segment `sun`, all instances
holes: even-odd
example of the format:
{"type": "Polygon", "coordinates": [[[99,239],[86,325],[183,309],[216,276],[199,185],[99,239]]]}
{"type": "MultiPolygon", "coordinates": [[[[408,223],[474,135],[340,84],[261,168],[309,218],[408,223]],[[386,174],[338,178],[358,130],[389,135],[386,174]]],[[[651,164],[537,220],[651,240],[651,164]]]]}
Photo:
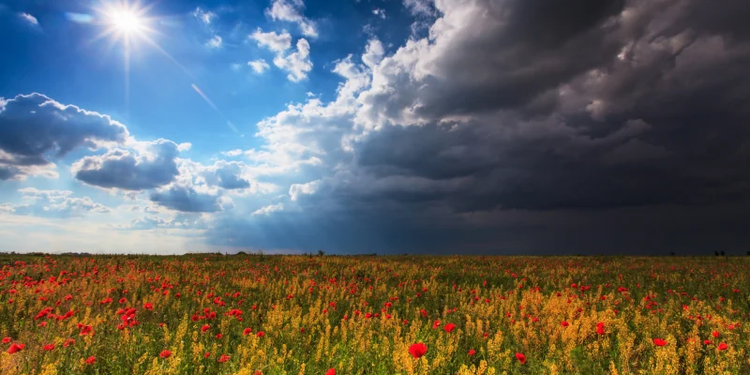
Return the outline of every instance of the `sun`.
{"type": "Polygon", "coordinates": [[[107,38],[114,42],[122,42],[127,45],[131,45],[137,41],[142,41],[151,42],[150,35],[156,33],[151,27],[155,20],[147,14],[152,6],[142,6],[139,1],[125,0],[102,0],[103,2],[100,7],[94,7],[98,14],[95,18],[97,23],[103,27],[102,32],[94,39],[107,38]]]}
{"type": "Polygon", "coordinates": [[[130,6],[127,4],[120,4],[107,8],[104,12],[104,22],[107,27],[106,33],[110,34],[114,34],[119,37],[128,39],[134,35],[142,36],[149,31],[148,24],[148,19],[145,14],[145,9],[134,6],[130,6]]]}
{"type": "Polygon", "coordinates": [[[113,9],[108,15],[112,27],[117,31],[123,34],[130,34],[136,32],[142,31],[144,26],[144,22],[142,18],[134,12],[128,9],[113,9]]]}

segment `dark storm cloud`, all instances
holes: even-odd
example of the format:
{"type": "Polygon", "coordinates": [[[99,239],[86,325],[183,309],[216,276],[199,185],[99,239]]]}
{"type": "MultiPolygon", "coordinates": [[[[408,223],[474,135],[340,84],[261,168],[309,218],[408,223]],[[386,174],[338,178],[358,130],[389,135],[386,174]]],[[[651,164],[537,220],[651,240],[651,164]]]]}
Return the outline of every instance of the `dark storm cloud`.
{"type": "MultiPolygon", "coordinates": [[[[750,172],[742,166],[750,162],[750,79],[747,67],[750,50],[743,24],[732,24],[737,30],[719,22],[718,17],[750,8],[741,2],[711,3],[696,1],[656,2],[589,1],[563,2],[512,1],[500,2],[466,1],[443,3],[444,23],[455,26],[471,14],[483,14],[455,31],[438,21],[433,27],[434,42],[416,49],[384,63],[377,75],[405,88],[396,101],[376,102],[373,98],[388,98],[388,91],[376,87],[364,95],[367,110],[381,113],[367,119],[388,119],[407,126],[409,117],[392,108],[408,109],[427,125],[389,127],[373,132],[355,147],[361,174],[383,179],[393,175],[425,178],[423,197],[449,206],[458,212],[504,208],[533,209],[594,208],[670,204],[708,204],[741,198],[750,182],[750,172]],[[554,90],[554,104],[535,112],[529,101],[546,90],[554,90]],[[430,63],[423,68],[433,73],[417,81],[409,71],[396,69],[392,65],[421,67],[422,59],[430,63]],[[440,193],[433,186],[463,178],[460,188],[440,193]],[[445,115],[465,115],[458,126],[445,115]],[[451,14],[461,6],[465,10],[451,14]]],[[[383,190],[383,199],[395,199],[402,192],[383,190]]],[[[407,195],[410,202],[421,192],[412,189],[407,195]]]]}
{"type": "Polygon", "coordinates": [[[442,116],[473,114],[478,112],[521,107],[574,76],[608,61],[617,54],[620,44],[616,23],[608,22],[623,9],[624,0],[521,1],[463,0],[441,2],[442,18],[432,26],[431,35],[434,39],[412,43],[383,64],[377,73],[390,78],[390,84],[385,91],[372,91],[364,97],[364,102],[390,114],[409,108],[422,118],[429,120],[439,120],[442,116]],[[429,70],[429,76],[415,82],[412,68],[399,69],[402,63],[411,59],[414,54],[419,54],[419,61],[408,61],[416,64],[416,68],[429,70]]]}
{"type": "Polygon", "coordinates": [[[96,141],[123,142],[128,136],[128,131],[124,126],[114,121],[108,116],[84,110],[72,105],[63,105],[41,94],[34,93],[29,95],[20,95],[8,100],[0,99],[0,166],[5,172],[0,175],[9,178],[22,174],[30,168],[14,168],[8,166],[38,166],[50,164],[49,157],[58,158],[77,148],[94,146],[96,141]]]}
{"type": "Polygon", "coordinates": [[[11,166],[1,166],[0,164],[0,180],[7,180],[12,178],[17,175],[20,171],[16,168],[11,166]]]}
{"type": "MultiPolygon", "coordinates": [[[[286,213],[219,223],[213,241],[223,244],[231,237],[242,243],[284,248],[320,243],[341,251],[363,248],[355,239],[386,251],[415,251],[544,252],[615,252],[664,253],[669,245],[697,253],[714,243],[737,252],[750,241],[742,228],[750,219],[743,209],[750,200],[750,74],[750,32],[738,14],[749,14],[750,3],[743,1],[710,2],[698,0],[652,1],[522,1],[436,0],[439,15],[426,39],[412,40],[372,68],[372,83],[357,96],[354,134],[347,150],[325,148],[329,155],[343,155],[340,162],[301,194],[299,185],[289,191],[304,217],[286,213]]],[[[281,123],[277,131],[295,127],[295,123],[281,123]]]]}
{"type": "Polygon", "coordinates": [[[151,193],[150,200],[164,207],[183,212],[214,212],[221,211],[225,208],[219,196],[214,194],[202,193],[198,192],[192,187],[173,186],[165,191],[151,193]]]}
{"type": "Polygon", "coordinates": [[[179,146],[172,141],[158,140],[147,144],[146,151],[137,156],[127,151],[117,150],[112,150],[103,155],[85,157],[76,163],[73,168],[77,179],[91,185],[107,188],[117,188],[127,190],[138,190],[151,189],[168,184],[174,180],[179,174],[175,158],[179,155],[179,146]]]}

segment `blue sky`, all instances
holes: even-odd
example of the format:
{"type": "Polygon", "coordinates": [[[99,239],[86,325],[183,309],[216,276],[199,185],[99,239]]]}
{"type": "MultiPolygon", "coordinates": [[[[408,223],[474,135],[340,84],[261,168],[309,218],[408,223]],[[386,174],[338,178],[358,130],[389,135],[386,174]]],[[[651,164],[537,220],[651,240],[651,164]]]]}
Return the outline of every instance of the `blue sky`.
{"type": "Polygon", "coordinates": [[[746,125],[750,85],[743,62],[750,56],[750,32],[741,16],[748,6],[739,0],[712,7],[700,1],[575,0],[571,6],[537,0],[146,1],[0,0],[0,238],[0,251],[181,253],[193,251],[234,251],[365,253],[663,253],[674,247],[696,254],[717,247],[739,253],[750,240],[746,233],[749,175],[741,165],[750,160],[746,125]]]}

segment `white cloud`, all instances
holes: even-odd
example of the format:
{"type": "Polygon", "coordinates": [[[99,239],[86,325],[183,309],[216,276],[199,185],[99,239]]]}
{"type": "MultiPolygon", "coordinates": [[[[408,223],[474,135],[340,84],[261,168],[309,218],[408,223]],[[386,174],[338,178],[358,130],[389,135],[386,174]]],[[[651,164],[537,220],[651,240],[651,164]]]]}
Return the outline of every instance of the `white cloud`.
{"type": "Polygon", "coordinates": [[[289,191],[290,200],[295,201],[302,195],[308,195],[313,194],[317,191],[321,184],[322,180],[317,180],[302,184],[291,184],[289,191]]]}
{"type": "Polygon", "coordinates": [[[432,5],[432,0],[403,0],[404,6],[409,10],[412,15],[417,16],[431,16],[435,15],[435,10],[432,5]]]}
{"type": "Polygon", "coordinates": [[[259,46],[263,46],[277,53],[282,53],[291,47],[292,36],[284,29],[280,35],[273,31],[264,33],[259,27],[254,33],[249,36],[249,37],[257,42],[259,46]]]}
{"type": "Polygon", "coordinates": [[[253,212],[253,215],[269,215],[274,212],[281,211],[285,208],[284,207],[283,203],[277,203],[279,204],[265,206],[253,212]]]}
{"type": "Polygon", "coordinates": [[[269,64],[263,59],[256,59],[258,60],[250,61],[248,62],[248,66],[252,66],[251,67],[256,73],[261,74],[270,68],[269,64]]]}
{"type": "Polygon", "coordinates": [[[74,192],[66,190],[40,190],[32,187],[28,187],[17,190],[23,195],[21,202],[17,204],[7,203],[0,206],[0,211],[20,215],[26,215],[63,218],[79,216],[83,216],[87,213],[109,213],[113,211],[110,208],[95,202],[89,197],[70,197],[74,192]]]}
{"type": "Polygon", "coordinates": [[[134,219],[127,224],[117,224],[112,227],[124,230],[152,230],[156,229],[167,230],[203,230],[212,228],[214,218],[212,215],[204,213],[187,213],[180,212],[164,215],[147,215],[141,218],[134,219]]]}
{"type": "Polygon", "coordinates": [[[303,35],[313,38],[318,37],[318,33],[314,22],[305,17],[302,13],[304,9],[304,2],[301,0],[273,0],[271,7],[266,10],[266,13],[274,20],[278,20],[297,23],[303,35]]]}
{"type": "MultiPolygon", "coordinates": [[[[288,32],[284,31],[280,34],[273,32],[264,33],[259,27],[254,33],[250,35],[250,38],[256,40],[259,46],[263,46],[277,53],[273,61],[275,66],[289,73],[287,77],[290,81],[297,82],[307,78],[307,73],[312,70],[313,65],[310,59],[310,46],[307,40],[303,38],[299,39],[296,44],[296,51],[288,54],[285,53],[291,48],[291,36],[288,32]]],[[[254,69],[258,72],[254,65],[254,69]]]]}
{"type": "Polygon", "coordinates": [[[216,13],[210,11],[206,11],[198,7],[192,14],[199,20],[203,23],[207,25],[211,24],[213,19],[217,17],[216,13]]]}
{"type": "Polygon", "coordinates": [[[310,45],[303,37],[297,41],[297,51],[286,56],[278,55],[273,60],[274,64],[281,69],[288,72],[287,78],[291,81],[298,82],[306,78],[307,78],[307,73],[312,70],[313,65],[309,57],[310,49],[310,45]]]}
{"type": "Polygon", "coordinates": [[[37,18],[30,14],[26,13],[19,13],[19,17],[20,17],[32,25],[36,26],[39,25],[37,18]]]}
{"type": "Polygon", "coordinates": [[[209,47],[212,48],[217,49],[222,47],[222,39],[219,35],[215,35],[205,44],[209,47]]]}
{"type": "Polygon", "coordinates": [[[234,149],[236,150],[233,150],[222,152],[222,156],[223,155],[230,157],[235,157],[240,155],[243,153],[242,150],[238,149],[234,149]]]}
{"type": "Polygon", "coordinates": [[[380,17],[382,19],[386,19],[386,14],[384,9],[376,8],[372,10],[372,12],[373,14],[380,17]]]}
{"type": "Polygon", "coordinates": [[[367,46],[365,54],[362,56],[362,60],[365,65],[371,69],[375,68],[380,62],[383,58],[385,52],[382,43],[377,39],[371,39],[367,46]]]}

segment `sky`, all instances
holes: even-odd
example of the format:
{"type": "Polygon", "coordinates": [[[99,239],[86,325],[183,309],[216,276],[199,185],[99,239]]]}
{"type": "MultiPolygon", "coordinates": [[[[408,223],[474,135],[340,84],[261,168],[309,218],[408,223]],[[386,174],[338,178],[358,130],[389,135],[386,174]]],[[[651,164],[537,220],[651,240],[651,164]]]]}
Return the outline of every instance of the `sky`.
{"type": "Polygon", "coordinates": [[[743,254],[750,249],[750,63],[750,2],[744,0],[303,0],[214,1],[0,0],[0,251],[181,254],[188,252],[233,252],[361,254],[704,254],[743,254]]]}

